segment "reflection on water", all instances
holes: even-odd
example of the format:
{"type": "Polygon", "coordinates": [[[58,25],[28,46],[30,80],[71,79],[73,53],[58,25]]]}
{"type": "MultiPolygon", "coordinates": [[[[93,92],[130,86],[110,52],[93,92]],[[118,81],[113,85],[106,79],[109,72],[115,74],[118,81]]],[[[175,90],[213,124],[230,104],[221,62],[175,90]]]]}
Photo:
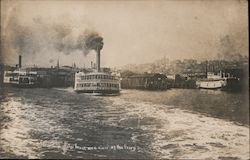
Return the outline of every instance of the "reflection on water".
{"type": "MultiPolygon", "coordinates": [[[[70,87],[66,89],[11,89],[7,91],[0,90],[0,133],[1,137],[0,146],[0,156],[4,158],[121,158],[180,158],[184,159],[197,158],[201,159],[210,158],[218,159],[229,158],[240,158],[245,159],[249,158],[249,127],[236,124],[233,122],[248,123],[245,119],[234,115],[243,113],[246,110],[243,96],[239,94],[232,94],[218,91],[196,90],[171,90],[160,92],[154,92],[130,90],[124,90],[121,96],[111,97],[96,97],[83,94],[75,94],[70,87]],[[232,109],[237,109],[237,106],[240,111],[229,111],[232,109]],[[216,114],[222,110],[224,114],[216,114]],[[222,119],[235,120],[231,122],[222,119]],[[207,115],[198,113],[206,113],[207,115]],[[213,118],[218,117],[223,119],[213,118]]],[[[242,116],[249,116],[246,112],[242,116]]]]}

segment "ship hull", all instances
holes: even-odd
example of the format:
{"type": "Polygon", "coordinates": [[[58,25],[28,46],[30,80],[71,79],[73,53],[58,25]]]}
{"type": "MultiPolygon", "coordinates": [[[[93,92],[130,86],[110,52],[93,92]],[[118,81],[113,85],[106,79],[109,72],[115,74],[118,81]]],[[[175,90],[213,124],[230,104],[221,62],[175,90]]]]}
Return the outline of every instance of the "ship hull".
{"type": "Polygon", "coordinates": [[[222,88],[225,84],[226,83],[222,80],[217,80],[213,81],[200,81],[198,84],[198,88],[205,89],[218,89],[222,88]]]}
{"type": "Polygon", "coordinates": [[[119,95],[120,93],[120,91],[106,90],[75,90],[75,92],[80,94],[81,93],[85,93],[97,96],[110,95],[119,95]]]}

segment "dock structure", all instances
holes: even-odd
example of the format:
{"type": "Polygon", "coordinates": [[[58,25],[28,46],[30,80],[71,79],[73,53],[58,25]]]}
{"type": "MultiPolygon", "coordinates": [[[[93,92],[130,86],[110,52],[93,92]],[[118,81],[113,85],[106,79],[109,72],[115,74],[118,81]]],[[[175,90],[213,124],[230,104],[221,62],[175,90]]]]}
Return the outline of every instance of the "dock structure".
{"type": "Polygon", "coordinates": [[[147,73],[145,74],[140,74],[132,75],[127,77],[123,77],[121,83],[121,87],[124,89],[141,89],[158,90],[162,90],[167,89],[167,77],[163,74],[158,74],[160,73],[151,74],[147,73]]]}

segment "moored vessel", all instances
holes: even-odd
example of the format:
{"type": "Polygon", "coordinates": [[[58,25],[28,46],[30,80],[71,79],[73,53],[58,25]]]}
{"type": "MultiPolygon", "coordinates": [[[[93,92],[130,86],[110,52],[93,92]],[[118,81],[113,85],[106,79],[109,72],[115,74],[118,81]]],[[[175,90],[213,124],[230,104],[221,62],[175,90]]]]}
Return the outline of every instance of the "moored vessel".
{"type": "Polygon", "coordinates": [[[20,70],[8,71],[4,71],[3,83],[4,85],[8,85],[18,87],[35,87],[38,83],[37,76],[37,72],[32,72],[22,71],[19,69],[20,70]]]}

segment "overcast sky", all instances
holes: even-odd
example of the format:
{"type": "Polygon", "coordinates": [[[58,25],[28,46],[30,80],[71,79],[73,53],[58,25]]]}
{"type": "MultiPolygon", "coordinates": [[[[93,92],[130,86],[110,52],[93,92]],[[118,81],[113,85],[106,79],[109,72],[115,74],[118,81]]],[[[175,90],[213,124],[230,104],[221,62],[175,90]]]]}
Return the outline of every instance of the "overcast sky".
{"type": "Polygon", "coordinates": [[[55,65],[58,58],[61,64],[70,65],[74,62],[78,65],[83,66],[84,64],[88,67],[91,61],[95,61],[95,54],[93,51],[86,56],[79,50],[72,50],[66,54],[53,48],[54,40],[53,35],[55,32],[51,31],[54,25],[66,26],[64,31],[70,28],[69,34],[59,40],[65,42],[75,43],[78,35],[85,31],[96,32],[103,37],[104,45],[101,55],[101,65],[109,67],[118,66],[127,64],[152,62],[163,57],[171,59],[182,59],[187,58],[208,59],[215,58],[217,54],[225,51],[225,47],[231,47],[233,52],[239,53],[243,55],[248,55],[248,19],[247,15],[248,9],[246,0],[220,0],[216,1],[204,0],[200,1],[198,0],[144,1],[114,1],[110,0],[94,1],[59,1],[55,0],[35,1],[11,1],[3,0],[1,3],[1,24],[2,38],[3,47],[2,52],[0,57],[3,62],[12,64],[17,62],[17,55],[22,53],[25,64],[49,65],[55,65]],[[17,31],[19,35],[22,30],[25,30],[26,41],[14,40],[17,31]],[[24,46],[29,46],[24,49],[19,48],[24,46]],[[225,36],[227,40],[222,42],[225,36]],[[29,36],[33,38],[29,40],[29,36]]]}

